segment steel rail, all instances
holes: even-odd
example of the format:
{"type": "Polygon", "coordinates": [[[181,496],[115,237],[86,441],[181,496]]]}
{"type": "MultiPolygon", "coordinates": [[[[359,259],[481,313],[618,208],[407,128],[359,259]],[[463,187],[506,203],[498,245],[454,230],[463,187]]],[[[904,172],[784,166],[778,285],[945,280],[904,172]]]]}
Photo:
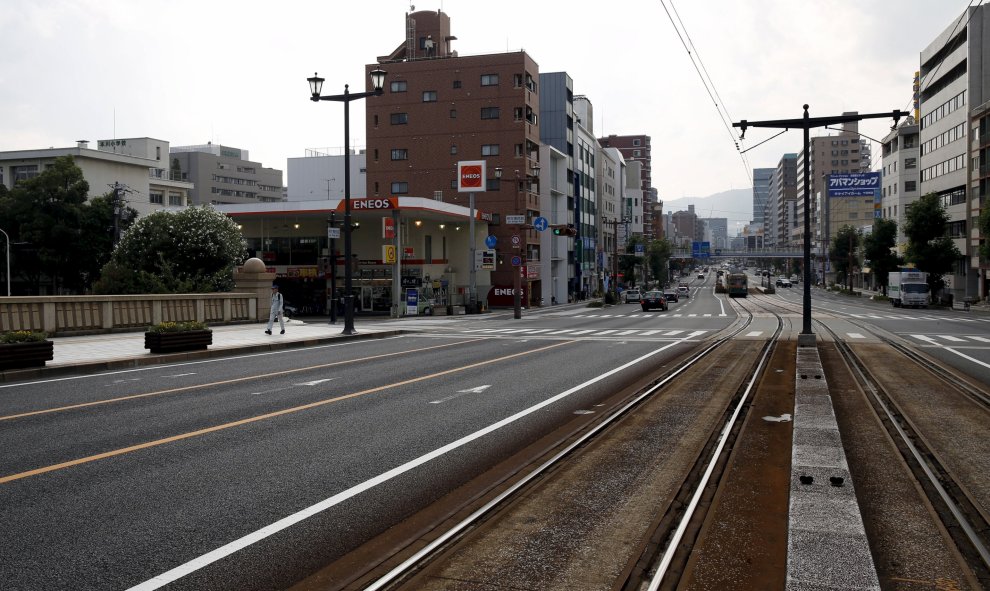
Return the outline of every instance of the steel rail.
{"type": "MultiPolygon", "coordinates": [[[[729,418],[724,424],[719,437],[718,443],[689,503],[686,508],[674,533],[669,540],[656,570],[651,578],[647,591],[657,591],[663,580],[684,535],[705,491],[708,482],[718,463],[729,434],[742,411],[757,380],[762,376],[763,370],[783,330],[783,320],[781,316],[766,306],[754,300],[755,304],[774,314],[778,322],[777,329],[764,348],[763,355],[752,373],[752,377],[729,418]]],[[[753,317],[752,312],[741,305],[750,315],[750,321],[753,317]]]]}
{"type": "Polygon", "coordinates": [[[565,448],[487,503],[456,524],[397,566],[365,588],[364,591],[377,591],[398,580],[418,566],[424,564],[437,554],[453,539],[462,534],[482,518],[581,446],[620,419],[644,400],[657,392],[678,376],[746,329],[754,320],[751,312],[745,323],[735,330],[717,339],[700,353],[685,361],[659,381],[647,388],[565,448]]]}
{"type": "MultiPolygon", "coordinates": [[[[905,431],[897,414],[890,407],[879,390],[883,389],[867,376],[858,357],[844,341],[840,340],[837,333],[820,321],[816,321],[824,329],[831,333],[838,349],[846,360],[849,367],[855,371],[859,380],[876,403],[885,413],[889,424],[893,426],[903,443],[926,476],[932,486],[955,519],[968,540],[979,555],[985,567],[990,569],[990,552],[973,525],[965,516],[959,504],[948,492],[922,452],[917,446],[910,434],[905,431]]],[[[939,464],[938,469],[948,475],[947,470],[939,464]]],[[[960,491],[965,490],[953,481],[960,491]]],[[[925,366],[915,359],[911,359],[920,365],[925,366]]]]}

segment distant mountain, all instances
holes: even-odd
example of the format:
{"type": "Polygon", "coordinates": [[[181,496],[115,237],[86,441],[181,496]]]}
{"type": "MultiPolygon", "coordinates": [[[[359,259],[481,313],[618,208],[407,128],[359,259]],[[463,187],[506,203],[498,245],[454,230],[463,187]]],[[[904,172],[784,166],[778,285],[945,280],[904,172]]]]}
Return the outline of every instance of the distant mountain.
{"type": "Polygon", "coordinates": [[[752,189],[733,189],[714,194],[706,197],[687,197],[676,199],[663,199],[663,213],[669,212],[686,211],[689,205],[694,205],[695,213],[700,218],[728,218],[728,227],[730,236],[735,235],[736,230],[740,229],[752,219],[753,209],[752,189]]]}

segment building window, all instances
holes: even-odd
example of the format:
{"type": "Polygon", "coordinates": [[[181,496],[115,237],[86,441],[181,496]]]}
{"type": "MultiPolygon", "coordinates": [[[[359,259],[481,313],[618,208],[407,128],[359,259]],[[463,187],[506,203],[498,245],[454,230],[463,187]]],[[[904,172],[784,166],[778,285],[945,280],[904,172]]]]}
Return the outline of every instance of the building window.
{"type": "Polygon", "coordinates": [[[450,118],[453,119],[457,117],[457,113],[456,109],[451,109],[450,112],[450,118]]]}
{"type": "Polygon", "coordinates": [[[391,92],[395,93],[402,92],[407,92],[407,81],[399,81],[392,81],[390,84],[390,88],[391,92]]]}
{"type": "Polygon", "coordinates": [[[517,157],[521,157],[524,155],[523,152],[523,144],[515,144],[514,147],[514,155],[517,157]]]}
{"type": "Polygon", "coordinates": [[[633,150],[633,156],[634,158],[639,157],[641,157],[641,150],[633,150]]]}
{"type": "Polygon", "coordinates": [[[906,169],[913,169],[917,167],[917,162],[916,158],[906,158],[904,161],[905,166],[903,167],[906,169]]]}
{"type": "Polygon", "coordinates": [[[911,192],[916,191],[916,181],[905,181],[905,192],[911,192]]]}
{"type": "Polygon", "coordinates": [[[422,94],[422,102],[435,102],[438,100],[437,91],[424,91],[422,94]]]}
{"type": "Polygon", "coordinates": [[[457,183],[456,178],[455,180],[451,180],[450,187],[451,189],[456,190],[457,188],[457,183]]]}
{"type": "Polygon", "coordinates": [[[378,148],[375,148],[373,151],[373,158],[376,162],[379,158],[379,152],[378,148]]]}
{"type": "Polygon", "coordinates": [[[513,110],[513,120],[516,121],[521,121],[523,117],[523,109],[520,107],[515,107],[513,110]]]}
{"type": "Polygon", "coordinates": [[[486,74],[481,76],[481,86],[497,86],[499,82],[498,74],[486,74]]]}
{"type": "Polygon", "coordinates": [[[499,107],[486,107],[481,109],[481,119],[498,119],[500,112],[499,107]]]}
{"type": "Polygon", "coordinates": [[[162,205],[164,202],[164,195],[162,192],[152,191],[149,194],[149,203],[154,204],[162,205]]]}
{"type": "Polygon", "coordinates": [[[500,179],[486,179],[486,189],[489,191],[498,191],[500,188],[500,179]]]}
{"type": "Polygon", "coordinates": [[[495,156],[499,155],[499,144],[488,144],[482,145],[481,156],[495,156]]]}
{"type": "Polygon", "coordinates": [[[181,194],[173,193],[169,193],[169,206],[182,206],[182,198],[181,194]]]}
{"type": "Polygon", "coordinates": [[[452,84],[452,85],[454,89],[458,89],[461,88],[462,84],[460,80],[454,80],[452,84]]]}
{"type": "Polygon", "coordinates": [[[391,194],[404,194],[408,193],[408,182],[391,182],[391,194]]]}
{"type": "Polygon", "coordinates": [[[452,144],[450,150],[450,154],[452,155],[456,155],[458,152],[458,148],[456,144],[452,144]]]}
{"type": "Polygon", "coordinates": [[[390,123],[393,125],[400,125],[408,123],[408,113],[394,113],[390,115],[390,123]]]}
{"type": "Polygon", "coordinates": [[[376,128],[379,124],[379,117],[376,113],[373,117],[373,124],[376,128]]]}
{"type": "Polygon", "coordinates": [[[633,146],[637,146],[637,147],[641,145],[641,140],[639,139],[634,139],[633,142],[633,146]]]}
{"type": "Polygon", "coordinates": [[[12,171],[13,181],[16,182],[33,178],[39,175],[38,165],[22,165],[18,166],[13,166],[12,171]]]}
{"type": "Polygon", "coordinates": [[[408,160],[408,149],[391,149],[391,160],[395,161],[398,160],[408,160]]]}

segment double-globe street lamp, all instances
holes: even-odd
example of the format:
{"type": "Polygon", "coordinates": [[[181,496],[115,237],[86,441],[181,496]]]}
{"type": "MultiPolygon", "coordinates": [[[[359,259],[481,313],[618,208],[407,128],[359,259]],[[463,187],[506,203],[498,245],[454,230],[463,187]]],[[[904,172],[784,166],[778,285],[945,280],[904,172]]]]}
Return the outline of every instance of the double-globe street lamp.
{"type": "MultiPolygon", "coordinates": [[[[345,320],[342,334],[349,335],[354,334],[354,307],[352,283],[352,243],[351,238],[352,228],[350,202],[351,196],[350,190],[349,141],[349,103],[352,101],[382,94],[386,72],[379,67],[369,73],[374,90],[368,92],[354,93],[349,93],[349,85],[345,85],[344,94],[321,96],[323,81],[315,72],[313,77],[308,78],[311,94],[311,100],[317,102],[322,100],[340,102],[344,102],[344,194],[345,210],[344,214],[345,300],[345,320]]],[[[332,264],[336,264],[335,259],[332,264]]]]}
{"type": "Polygon", "coordinates": [[[4,236],[6,240],[6,274],[7,292],[7,296],[10,298],[11,294],[10,261],[10,251],[11,245],[9,235],[4,231],[1,228],[0,231],[4,236]]]}

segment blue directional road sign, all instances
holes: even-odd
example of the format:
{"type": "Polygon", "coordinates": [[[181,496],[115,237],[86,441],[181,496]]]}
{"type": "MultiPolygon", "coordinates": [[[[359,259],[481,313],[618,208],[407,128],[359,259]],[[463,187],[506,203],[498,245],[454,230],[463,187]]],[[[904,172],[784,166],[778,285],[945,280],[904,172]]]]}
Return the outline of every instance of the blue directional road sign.
{"type": "Polygon", "coordinates": [[[490,249],[495,247],[497,243],[497,238],[493,235],[488,235],[485,240],[485,245],[490,249]]]}
{"type": "Polygon", "coordinates": [[[533,224],[535,229],[542,232],[548,228],[548,220],[544,217],[541,216],[534,219],[533,224]]]}

